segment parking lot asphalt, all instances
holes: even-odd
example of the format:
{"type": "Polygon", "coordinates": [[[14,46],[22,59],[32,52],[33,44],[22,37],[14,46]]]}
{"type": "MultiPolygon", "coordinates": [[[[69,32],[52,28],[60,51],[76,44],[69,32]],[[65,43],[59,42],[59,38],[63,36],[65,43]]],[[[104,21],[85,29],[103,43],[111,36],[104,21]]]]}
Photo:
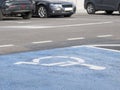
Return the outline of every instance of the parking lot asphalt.
{"type": "Polygon", "coordinates": [[[5,19],[2,21],[0,21],[0,54],[7,54],[19,52],[34,51],[39,50],[43,50],[56,48],[60,48],[72,46],[83,45],[92,45],[102,47],[119,50],[120,48],[120,38],[119,21],[120,23],[119,16],[120,18],[119,14],[107,15],[106,15],[103,13],[97,13],[96,15],[78,14],[74,15],[70,18],[57,17],[47,18],[40,19],[40,18],[33,17],[32,19],[28,20],[24,20],[20,18],[9,18],[5,19]]]}
{"type": "Polygon", "coordinates": [[[120,90],[120,80],[119,78],[120,74],[119,69],[120,71],[120,64],[119,66],[120,60],[120,34],[119,25],[120,21],[119,18],[119,14],[107,15],[103,13],[97,13],[96,15],[78,14],[75,15],[70,18],[56,17],[40,19],[42,18],[33,18],[29,20],[24,20],[20,18],[7,18],[0,22],[0,81],[0,90],[108,90],[120,90]]]}

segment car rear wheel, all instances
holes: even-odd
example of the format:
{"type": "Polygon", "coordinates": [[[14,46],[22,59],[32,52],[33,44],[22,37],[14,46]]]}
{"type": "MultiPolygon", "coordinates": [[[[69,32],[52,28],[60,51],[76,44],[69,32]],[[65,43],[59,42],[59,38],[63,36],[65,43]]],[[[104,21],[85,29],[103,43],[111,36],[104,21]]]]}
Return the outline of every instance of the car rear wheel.
{"type": "Polygon", "coordinates": [[[48,13],[46,7],[42,5],[38,7],[38,11],[36,12],[38,12],[38,16],[41,18],[47,18],[48,17],[48,13]]]}
{"type": "Polygon", "coordinates": [[[30,19],[32,17],[32,13],[30,12],[26,12],[28,13],[25,13],[22,15],[23,19],[30,19]]]}
{"type": "Polygon", "coordinates": [[[3,18],[3,15],[1,9],[0,11],[0,20],[4,19],[3,18]]]}
{"type": "Polygon", "coordinates": [[[95,14],[95,10],[96,12],[95,7],[94,5],[90,3],[91,4],[88,4],[86,9],[88,14],[95,14]]]}
{"type": "Polygon", "coordinates": [[[114,11],[110,11],[106,10],[106,12],[105,10],[106,14],[112,14],[113,12],[114,11]]]}

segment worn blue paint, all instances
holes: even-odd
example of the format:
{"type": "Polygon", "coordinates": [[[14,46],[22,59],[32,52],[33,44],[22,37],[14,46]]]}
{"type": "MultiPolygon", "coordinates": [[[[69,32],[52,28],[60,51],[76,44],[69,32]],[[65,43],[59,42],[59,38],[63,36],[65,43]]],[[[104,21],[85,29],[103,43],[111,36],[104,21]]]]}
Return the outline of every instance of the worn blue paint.
{"type": "MultiPolygon", "coordinates": [[[[120,53],[118,52],[109,51],[95,48],[85,47],[87,46],[81,46],[83,47],[78,47],[74,48],[70,47],[71,48],[65,48],[49,50],[32,52],[20,53],[0,56],[0,90],[120,90],[120,53]],[[13,64],[20,61],[24,61],[29,62],[36,58],[42,57],[46,57],[47,56],[69,56],[78,57],[85,60],[85,62],[94,65],[103,66],[107,68],[104,70],[92,70],[86,67],[80,65],[76,65],[64,67],[55,66],[51,67],[49,67],[38,65],[28,65],[24,64],[18,65],[13,64]]],[[[54,58],[53,61],[51,59],[51,62],[63,61],[67,61],[66,59],[54,58]]],[[[49,60],[45,59],[47,60],[41,61],[44,62],[49,63],[49,60]]]]}

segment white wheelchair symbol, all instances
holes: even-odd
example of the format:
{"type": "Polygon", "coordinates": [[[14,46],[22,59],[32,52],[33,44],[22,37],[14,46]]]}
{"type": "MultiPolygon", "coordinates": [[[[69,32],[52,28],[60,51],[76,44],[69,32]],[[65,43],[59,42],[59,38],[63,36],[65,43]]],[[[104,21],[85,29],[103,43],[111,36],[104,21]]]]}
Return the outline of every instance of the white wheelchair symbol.
{"type": "Polygon", "coordinates": [[[40,65],[49,67],[54,66],[66,67],[67,66],[79,65],[87,67],[90,69],[97,70],[104,70],[107,68],[105,67],[95,65],[87,64],[86,65],[85,60],[82,59],[77,57],[63,56],[45,56],[47,57],[42,57],[35,59],[34,59],[30,62],[19,62],[13,63],[19,65],[23,64],[30,65],[40,65]],[[54,63],[41,63],[41,60],[49,59],[53,59],[54,57],[56,59],[61,58],[69,60],[67,61],[61,62],[63,61],[59,62],[61,61],[54,63]],[[72,60],[74,61],[69,61],[72,60]]]}

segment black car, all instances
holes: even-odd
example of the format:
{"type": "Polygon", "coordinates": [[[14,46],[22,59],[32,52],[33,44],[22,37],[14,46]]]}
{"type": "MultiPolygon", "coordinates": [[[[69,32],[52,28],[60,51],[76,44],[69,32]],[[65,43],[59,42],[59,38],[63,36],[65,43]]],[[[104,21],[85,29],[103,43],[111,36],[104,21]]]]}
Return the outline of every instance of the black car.
{"type": "Polygon", "coordinates": [[[0,20],[4,19],[3,18],[3,17],[14,16],[20,16],[24,18],[22,19],[30,19],[32,15],[33,5],[31,1],[29,0],[0,0],[0,20]]]}
{"type": "Polygon", "coordinates": [[[73,3],[69,2],[62,1],[58,0],[32,0],[32,1],[34,4],[34,9],[33,16],[39,16],[41,18],[46,18],[52,16],[62,15],[66,17],[70,17],[71,15],[75,13],[76,9],[76,7],[73,3]]]}
{"type": "Polygon", "coordinates": [[[119,11],[120,14],[120,0],[85,0],[84,5],[85,9],[87,10],[88,14],[95,14],[95,12],[101,10],[102,11],[106,11],[107,14],[112,14],[114,10],[115,11],[119,11]]]}

